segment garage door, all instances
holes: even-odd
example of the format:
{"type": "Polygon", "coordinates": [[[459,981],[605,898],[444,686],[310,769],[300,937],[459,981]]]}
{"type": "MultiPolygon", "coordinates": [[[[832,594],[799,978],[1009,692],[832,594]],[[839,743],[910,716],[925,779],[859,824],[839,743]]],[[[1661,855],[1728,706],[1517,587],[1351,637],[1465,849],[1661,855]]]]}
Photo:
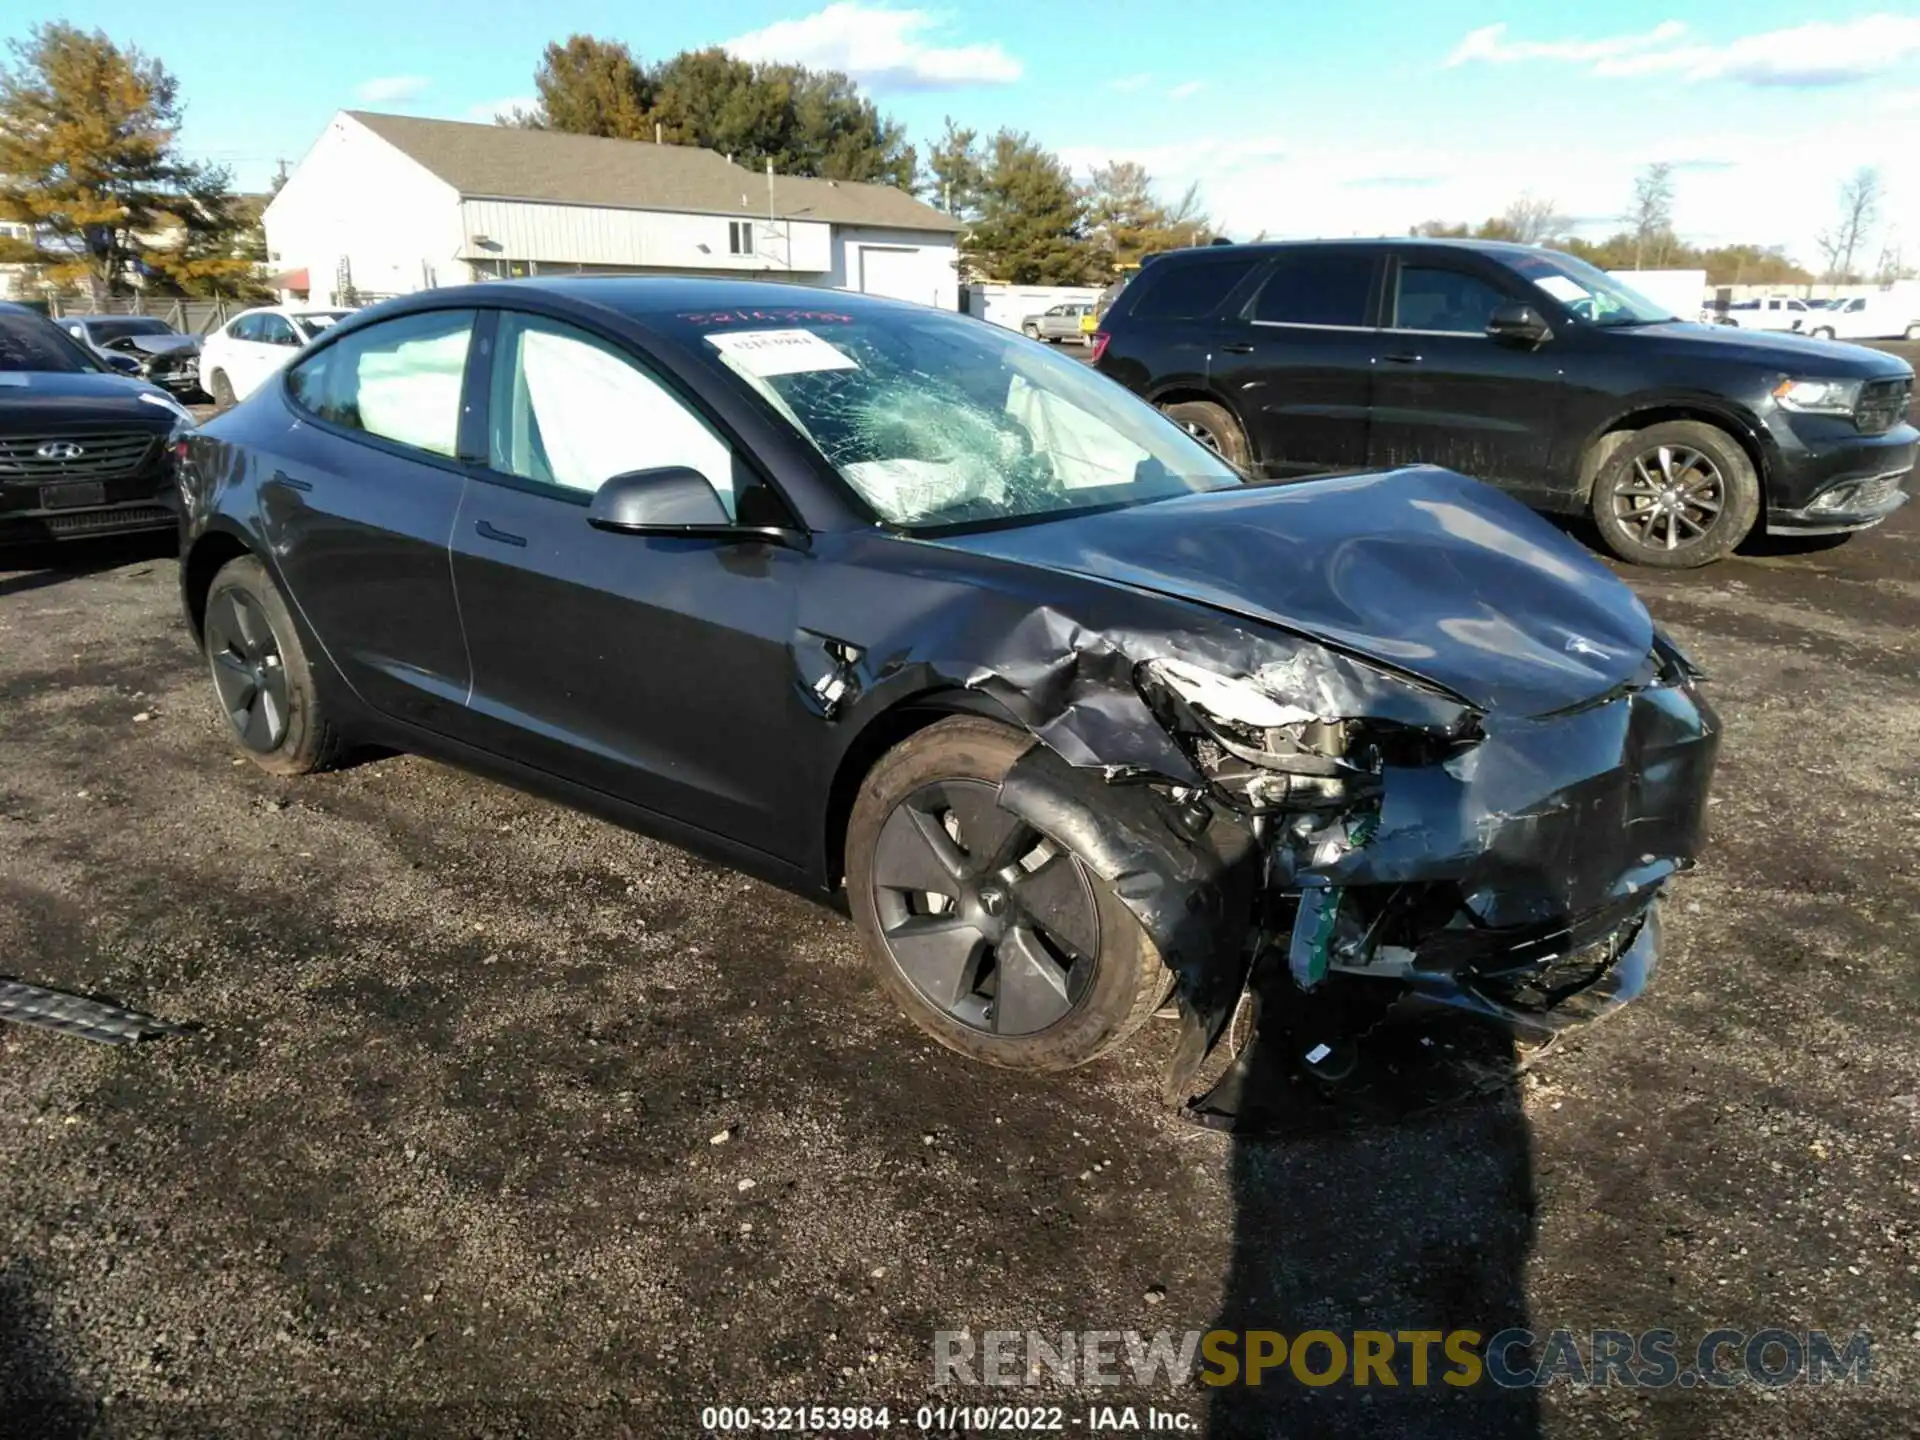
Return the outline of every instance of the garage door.
{"type": "Polygon", "coordinates": [[[930,304],[936,301],[935,289],[926,278],[927,270],[919,251],[913,248],[868,247],[861,248],[860,289],[866,293],[930,304]]]}

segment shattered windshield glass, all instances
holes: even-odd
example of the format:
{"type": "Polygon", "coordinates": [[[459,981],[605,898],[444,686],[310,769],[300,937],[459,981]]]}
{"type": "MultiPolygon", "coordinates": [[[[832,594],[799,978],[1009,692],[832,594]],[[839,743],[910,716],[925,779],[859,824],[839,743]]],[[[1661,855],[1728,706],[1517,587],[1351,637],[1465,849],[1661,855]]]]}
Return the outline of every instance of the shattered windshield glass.
{"type": "Polygon", "coordinates": [[[1237,474],[1155,411],[1081,365],[996,326],[939,312],[868,311],[859,316],[812,310],[752,310],[679,316],[732,372],[809,439],[883,521],[910,528],[1038,518],[1063,512],[1132,504],[1241,483],[1237,474]]]}

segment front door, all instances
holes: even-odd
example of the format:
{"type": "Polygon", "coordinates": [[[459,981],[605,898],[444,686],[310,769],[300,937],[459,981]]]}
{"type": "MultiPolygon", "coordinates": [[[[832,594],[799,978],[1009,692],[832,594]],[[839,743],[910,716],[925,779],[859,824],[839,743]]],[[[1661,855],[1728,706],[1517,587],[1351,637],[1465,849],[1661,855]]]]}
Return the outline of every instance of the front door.
{"type": "Polygon", "coordinates": [[[1553,342],[1534,348],[1491,339],[1485,329],[1495,308],[1529,300],[1517,281],[1505,279],[1497,267],[1476,265],[1470,258],[1413,251],[1400,257],[1389,280],[1390,308],[1375,373],[1367,461],[1376,467],[1423,463],[1443,466],[1515,491],[1537,501],[1550,486],[1554,439],[1566,386],[1553,342]]]}
{"type": "Polygon", "coordinates": [[[1259,472],[1276,477],[1363,466],[1366,462],[1371,375],[1378,338],[1376,320],[1378,253],[1370,247],[1340,245],[1281,250],[1245,312],[1226,321],[1215,337],[1209,362],[1209,380],[1242,418],[1259,472]]]}
{"type": "Polygon", "coordinates": [[[463,382],[476,317],[469,309],[412,314],[365,328],[300,360],[289,375],[289,396],[303,421],[287,428],[273,451],[257,457],[262,531],[294,603],[346,682],[373,707],[410,721],[436,726],[464,703],[470,673],[453,588],[449,542],[467,480],[457,457],[463,382]]]}
{"type": "Polygon", "coordinates": [[[795,583],[807,557],[772,545],[606,533],[587,524],[587,505],[602,482],[624,472],[683,464],[705,475],[729,508],[770,498],[701,415],[623,349],[587,332],[537,316],[501,312],[489,390],[489,465],[475,475],[455,533],[453,563],[474,671],[465,727],[471,741],[701,829],[772,840],[778,800],[792,788],[791,737],[802,713],[789,648],[796,626],[795,583]]]}

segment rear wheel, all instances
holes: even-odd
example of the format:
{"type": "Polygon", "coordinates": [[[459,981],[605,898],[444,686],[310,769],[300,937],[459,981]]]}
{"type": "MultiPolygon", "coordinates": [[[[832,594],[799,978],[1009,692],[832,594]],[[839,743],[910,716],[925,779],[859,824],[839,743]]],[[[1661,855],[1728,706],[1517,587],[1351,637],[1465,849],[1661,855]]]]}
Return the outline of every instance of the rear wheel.
{"type": "Polygon", "coordinates": [[[211,376],[209,390],[214,404],[221,409],[229,408],[236,403],[236,397],[230,382],[223,371],[215,370],[211,376]]]}
{"type": "Polygon", "coordinates": [[[1812,339],[1831,340],[1835,338],[1835,332],[1830,326],[1819,326],[1809,332],[1812,339]]]}
{"type": "Polygon", "coordinates": [[[1242,473],[1251,474],[1252,468],[1250,448],[1244,432],[1231,414],[1223,406],[1207,401],[1186,401],[1161,406],[1164,413],[1190,435],[1242,473]]]}
{"type": "Polygon", "coordinates": [[[847,880],[851,909],[878,979],[916,1025],[941,1043],[970,1057],[1007,1068],[1053,1071],[1086,1063],[1121,1043],[1147,1020],[1167,991],[1167,972],[1149,938],[1108,887],[1065,850],[997,805],[998,785],[1032,740],[1021,732],[978,717],[955,717],[920,731],[882,758],[864,783],[848,825],[847,880]]]}
{"type": "Polygon", "coordinates": [[[1695,421],[1672,421],[1649,426],[1621,443],[1596,475],[1590,505],[1593,519],[1608,548],[1625,560],[1662,568],[1687,568],[1707,564],[1731,552],[1751,529],[1759,513],[1760,489],[1751,461],[1731,436],[1711,425],[1695,421]]]}
{"type": "Polygon", "coordinates": [[[1920,341],[1920,323],[1908,325],[1905,334],[1905,338],[1909,341],[1920,341]]]}
{"type": "Polygon", "coordinates": [[[203,625],[204,647],[218,701],[234,736],[249,759],[268,772],[287,776],[324,769],[340,755],[341,740],[328,718],[292,618],[274,583],[258,560],[245,555],[229,562],[217,573],[207,595],[203,625]]]}

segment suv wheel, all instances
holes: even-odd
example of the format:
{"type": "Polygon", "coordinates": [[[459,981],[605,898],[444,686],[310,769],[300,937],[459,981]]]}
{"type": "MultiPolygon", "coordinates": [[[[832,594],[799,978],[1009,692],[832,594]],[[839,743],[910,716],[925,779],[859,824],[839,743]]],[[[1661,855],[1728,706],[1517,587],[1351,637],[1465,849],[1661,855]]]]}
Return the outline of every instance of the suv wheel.
{"type": "Polygon", "coordinates": [[[1023,333],[1029,338],[1035,340],[1041,339],[1040,329],[1036,326],[1028,325],[1023,327],[1023,333]]]}
{"type": "Polygon", "coordinates": [[[1589,508],[1607,547],[1627,561],[1664,568],[1687,568],[1707,564],[1733,551],[1758,518],[1760,498],[1758,479],[1746,454],[1726,432],[1694,420],[1656,424],[1633,435],[1615,451],[1596,476],[1589,508]]]}
{"type": "Polygon", "coordinates": [[[207,595],[202,629],[204,648],[220,708],[247,757],[266,772],[283,775],[305,774],[328,767],[341,753],[340,737],[328,718],[288,607],[263,566],[252,555],[233,559],[217,573],[207,595]]]}
{"type": "Polygon", "coordinates": [[[1207,401],[1188,401],[1162,406],[1163,414],[1245,476],[1252,473],[1250,447],[1244,432],[1231,414],[1223,406],[1207,401]]]}
{"type": "Polygon", "coordinates": [[[1086,1063],[1120,1044],[1143,1024],[1168,993],[1171,979],[1156,949],[1129,910],[1079,860],[997,805],[997,790],[1007,771],[1033,742],[1021,731],[977,717],[955,717],[921,730],[883,757],[863,784],[849,821],[846,870],[849,904],[876,976],[913,1022],[938,1042],[971,1058],[1007,1068],[1054,1072],[1086,1063]]]}

